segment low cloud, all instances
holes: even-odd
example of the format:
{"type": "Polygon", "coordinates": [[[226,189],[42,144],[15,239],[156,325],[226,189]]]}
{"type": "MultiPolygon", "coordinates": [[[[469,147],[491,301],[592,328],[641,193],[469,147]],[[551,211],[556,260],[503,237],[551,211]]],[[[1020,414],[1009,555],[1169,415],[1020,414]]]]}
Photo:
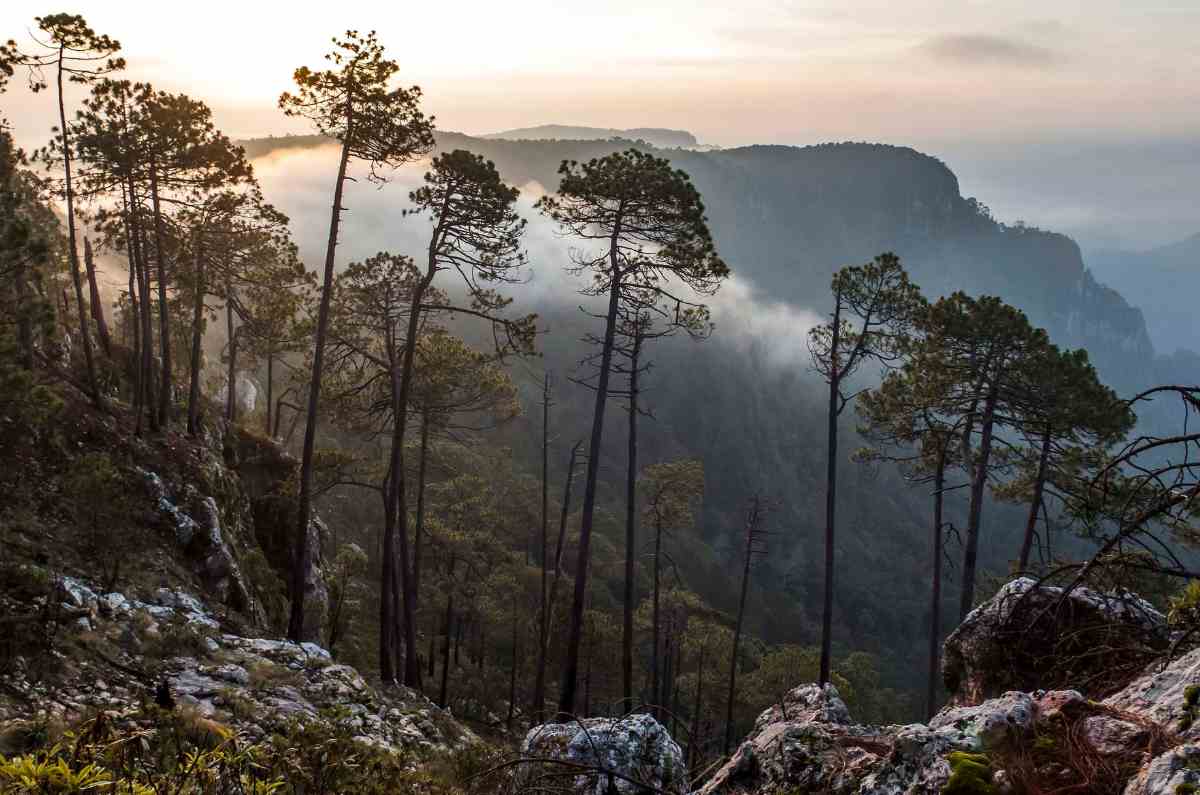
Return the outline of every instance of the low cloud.
{"type": "Polygon", "coordinates": [[[919,46],[920,51],[936,60],[962,66],[1012,66],[1032,68],[1043,68],[1051,66],[1061,61],[1061,56],[1054,50],[1013,38],[984,34],[948,34],[930,38],[919,46]]]}

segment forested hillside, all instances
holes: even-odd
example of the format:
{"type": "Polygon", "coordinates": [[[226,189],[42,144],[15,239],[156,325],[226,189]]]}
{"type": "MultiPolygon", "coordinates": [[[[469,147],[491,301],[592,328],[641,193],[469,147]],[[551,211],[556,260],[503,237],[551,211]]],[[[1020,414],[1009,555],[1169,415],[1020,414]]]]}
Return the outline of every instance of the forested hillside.
{"type": "MultiPolygon", "coordinates": [[[[704,198],[715,241],[748,291],[743,310],[718,302],[717,329],[709,341],[665,340],[652,352],[653,368],[644,379],[644,402],[654,419],[644,423],[641,443],[646,462],[696,455],[706,463],[706,492],[696,538],[678,538],[676,562],[687,586],[728,611],[735,607],[740,516],[746,496],[759,490],[782,499],[776,534],[750,598],[762,608],[749,610],[752,629],[770,642],[814,643],[819,633],[822,505],[825,458],[822,399],[803,335],[815,314],[828,312],[830,276],[842,265],[864,261],[882,250],[896,250],[914,280],[930,298],[956,290],[997,295],[1021,308],[1061,346],[1086,348],[1103,377],[1125,395],[1173,377],[1187,362],[1155,357],[1140,312],[1091,277],[1073,240],[1049,231],[997,224],[979,199],[961,197],[953,172],[936,158],[902,147],[846,143],[799,148],[760,146],[710,152],[660,151],[690,174],[704,198]],[[781,317],[765,329],[759,317],[772,312],[781,317]]],[[[877,654],[887,682],[899,688],[914,688],[922,667],[919,640],[928,615],[927,488],[909,486],[891,468],[850,464],[839,500],[844,523],[838,549],[845,566],[836,607],[842,653],[857,649],[877,654]]],[[[603,156],[621,146],[607,141],[500,141],[439,132],[439,148],[467,148],[487,156],[516,184],[556,185],[559,162],[603,156]]],[[[597,326],[574,307],[577,298],[539,293],[534,309],[547,333],[538,340],[544,369],[563,377],[578,376],[589,351],[580,341],[597,326]]],[[[980,563],[996,576],[1006,574],[1018,551],[1022,511],[997,503],[986,516],[980,563]]],[[[560,463],[588,423],[590,392],[565,383],[555,392],[557,425],[557,433],[552,460],[560,463]]],[[[525,416],[503,432],[530,471],[536,468],[539,385],[530,380],[523,389],[525,416]]],[[[618,546],[624,430],[605,439],[607,502],[614,516],[610,540],[618,546]]],[[[321,146],[321,138],[246,141],[248,154],[321,146]]],[[[960,489],[947,496],[951,520],[963,526],[966,494],[960,489]]],[[[623,415],[613,407],[608,424],[620,429],[623,415]]],[[[1068,535],[1051,541],[1069,549],[1079,542],[1068,535]]],[[[856,420],[848,414],[841,424],[852,435],[856,420]]],[[[944,601],[953,605],[958,593],[949,586],[944,601]]],[[[619,604],[619,583],[611,582],[612,599],[619,604]]],[[[863,372],[864,386],[876,380],[875,372],[863,372]]],[[[1158,406],[1149,406],[1142,414],[1152,421],[1158,406]]],[[[372,208],[373,216],[386,217],[387,207],[372,208]]],[[[846,460],[858,445],[848,442],[846,460]]]]}

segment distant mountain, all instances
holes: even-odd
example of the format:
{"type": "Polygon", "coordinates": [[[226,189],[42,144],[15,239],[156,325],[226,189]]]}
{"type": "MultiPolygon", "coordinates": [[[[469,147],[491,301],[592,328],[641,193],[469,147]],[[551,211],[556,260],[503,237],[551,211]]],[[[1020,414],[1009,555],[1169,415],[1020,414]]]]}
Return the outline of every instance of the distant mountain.
{"type": "Polygon", "coordinates": [[[534,141],[551,140],[581,141],[590,140],[606,140],[617,138],[633,141],[641,140],[656,147],[665,148],[682,148],[697,147],[699,143],[695,136],[688,131],[654,128],[636,128],[623,130],[608,128],[548,124],[533,127],[516,129],[480,136],[486,139],[496,139],[534,141]]]}
{"type": "Polygon", "coordinates": [[[1200,349],[1200,324],[1196,310],[1196,297],[1200,295],[1200,233],[1177,243],[1142,252],[1106,251],[1089,254],[1089,264],[1097,279],[1120,292],[1129,302],[1143,311],[1150,336],[1158,350],[1166,352],[1182,349],[1200,349]]]}
{"type": "MultiPolygon", "coordinates": [[[[1000,296],[1022,309],[1061,346],[1087,348],[1103,376],[1122,393],[1137,391],[1163,375],[1143,314],[1144,307],[1153,322],[1156,314],[1190,299],[1196,291],[1177,291],[1169,302],[1126,300],[1136,289],[1173,291],[1169,278],[1154,276],[1165,284],[1121,284],[1092,275],[1077,244],[1064,235],[1019,224],[1010,227],[994,220],[983,203],[961,195],[957,177],[941,160],[907,147],[864,143],[831,143],[811,146],[754,146],[708,151],[654,149],[690,174],[703,196],[718,247],[740,277],[771,299],[825,312],[831,274],[842,265],[865,262],[880,251],[895,251],[926,294],[935,297],[955,290],[1000,296]]],[[[588,160],[631,145],[628,140],[511,140],[442,132],[437,135],[440,149],[466,148],[492,159],[506,179],[518,185],[533,181],[553,190],[561,160],[588,160]]],[[[326,139],[308,136],[244,141],[249,155],[258,156],[279,148],[315,146],[326,139]]],[[[1180,245],[1173,261],[1187,263],[1186,246],[1180,245]]],[[[1190,342],[1177,347],[1200,348],[1190,342]]]]}

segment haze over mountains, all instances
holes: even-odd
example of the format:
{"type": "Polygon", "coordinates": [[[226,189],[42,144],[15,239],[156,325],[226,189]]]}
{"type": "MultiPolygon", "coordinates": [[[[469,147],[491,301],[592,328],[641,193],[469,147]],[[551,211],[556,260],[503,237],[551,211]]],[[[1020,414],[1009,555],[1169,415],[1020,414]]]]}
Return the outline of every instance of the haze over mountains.
{"type": "Polygon", "coordinates": [[[1200,233],[1173,244],[1142,251],[1100,251],[1089,254],[1089,264],[1098,279],[1113,287],[1134,305],[1143,308],[1148,332],[1157,350],[1168,354],[1180,348],[1193,350],[1199,347],[1200,323],[1195,313],[1194,299],[1200,292],[1200,233]]]}
{"type": "Polygon", "coordinates": [[[617,129],[555,124],[547,124],[533,127],[508,130],[479,136],[488,139],[525,140],[603,140],[618,138],[634,141],[641,140],[659,148],[695,147],[700,144],[692,133],[686,131],[655,128],[637,128],[621,130],[617,129]]]}

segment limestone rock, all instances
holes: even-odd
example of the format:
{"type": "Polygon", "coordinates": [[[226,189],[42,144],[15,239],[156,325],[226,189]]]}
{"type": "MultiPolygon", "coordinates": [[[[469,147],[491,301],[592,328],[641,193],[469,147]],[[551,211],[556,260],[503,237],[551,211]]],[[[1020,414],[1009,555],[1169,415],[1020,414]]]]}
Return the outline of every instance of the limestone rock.
{"type": "MultiPolygon", "coordinates": [[[[1187,707],[1187,695],[1190,687],[1200,687],[1200,649],[1195,649],[1164,665],[1160,663],[1151,664],[1143,674],[1125,687],[1104,700],[1104,704],[1165,725],[1173,729],[1182,729],[1182,734],[1189,739],[1200,739],[1200,720],[1196,720],[1187,726],[1179,726],[1186,712],[1195,712],[1187,707]]],[[[1193,714],[1193,718],[1200,718],[1200,714],[1193,714]]]]}
{"type": "MultiPolygon", "coordinates": [[[[596,718],[584,719],[575,723],[541,725],[530,730],[521,747],[521,756],[557,759],[613,773],[611,783],[621,795],[632,795],[646,791],[644,784],[664,792],[681,795],[687,792],[688,778],[681,749],[664,727],[649,715],[639,714],[618,719],[596,718]]],[[[601,772],[582,772],[574,778],[574,792],[606,795],[610,790],[610,777],[601,772]]],[[[561,774],[564,770],[531,761],[517,771],[520,786],[532,788],[542,774],[561,774]]]]}
{"type": "Polygon", "coordinates": [[[1200,791],[1200,745],[1186,743],[1160,755],[1147,764],[1127,785],[1123,795],[1180,795],[1200,791]]]}
{"type": "Polygon", "coordinates": [[[1035,701],[1029,693],[1013,691],[979,705],[967,707],[953,707],[940,711],[929,723],[930,729],[952,727],[976,739],[982,748],[996,747],[1011,739],[1018,737],[1033,729],[1035,718],[1035,701]]]}
{"type": "Polygon", "coordinates": [[[258,741],[275,732],[286,733],[295,721],[311,721],[348,730],[357,740],[381,749],[407,753],[440,751],[477,743],[479,738],[417,692],[400,686],[377,691],[352,667],[334,663],[328,651],[316,644],[220,633],[218,621],[199,597],[178,588],[159,588],[148,603],[114,592],[99,598],[90,586],[79,580],[63,576],[56,587],[73,609],[90,606],[94,611],[86,629],[99,634],[119,656],[76,660],[74,679],[54,684],[53,698],[39,678],[22,663],[0,671],[0,692],[24,694],[17,702],[0,701],[0,728],[23,721],[52,719],[70,722],[102,710],[116,721],[135,718],[140,702],[152,697],[162,681],[177,705],[226,725],[258,741]],[[191,633],[192,641],[177,643],[163,660],[141,653],[147,646],[163,639],[168,624],[177,635],[191,633]]]}
{"type": "MultiPolygon", "coordinates": [[[[251,413],[256,409],[259,391],[257,384],[248,376],[244,373],[238,372],[235,378],[235,398],[238,413],[243,416],[251,413]]],[[[227,380],[221,387],[216,396],[217,402],[224,406],[228,397],[228,385],[227,380]]]]}
{"type": "Polygon", "coordinates": [[[1039,586],[1031,578],[1019,578],[1004,585],[994,597],[975,609],[945,641],[942,666],[944,681],[956,705],[976,704],[1011,690],[1028,691],[1076,686],[1065,677],[1098,682],[1095,686],[1101,690],[1122,672],[1114,667],[1115,660],[1134,668],[1166,647],[1169,640],[1164,616],[1145,601],[1129,593],[1102,593],[1083,587],[1076,588],[1063,600],[1061,587],[1039,586]],[[1122,655],[1096,654],[1096,649],[1121,648],[1122,655]],[[1070,657],[1073,664],[1059,668],[1054,662],[1070,657]]]}

